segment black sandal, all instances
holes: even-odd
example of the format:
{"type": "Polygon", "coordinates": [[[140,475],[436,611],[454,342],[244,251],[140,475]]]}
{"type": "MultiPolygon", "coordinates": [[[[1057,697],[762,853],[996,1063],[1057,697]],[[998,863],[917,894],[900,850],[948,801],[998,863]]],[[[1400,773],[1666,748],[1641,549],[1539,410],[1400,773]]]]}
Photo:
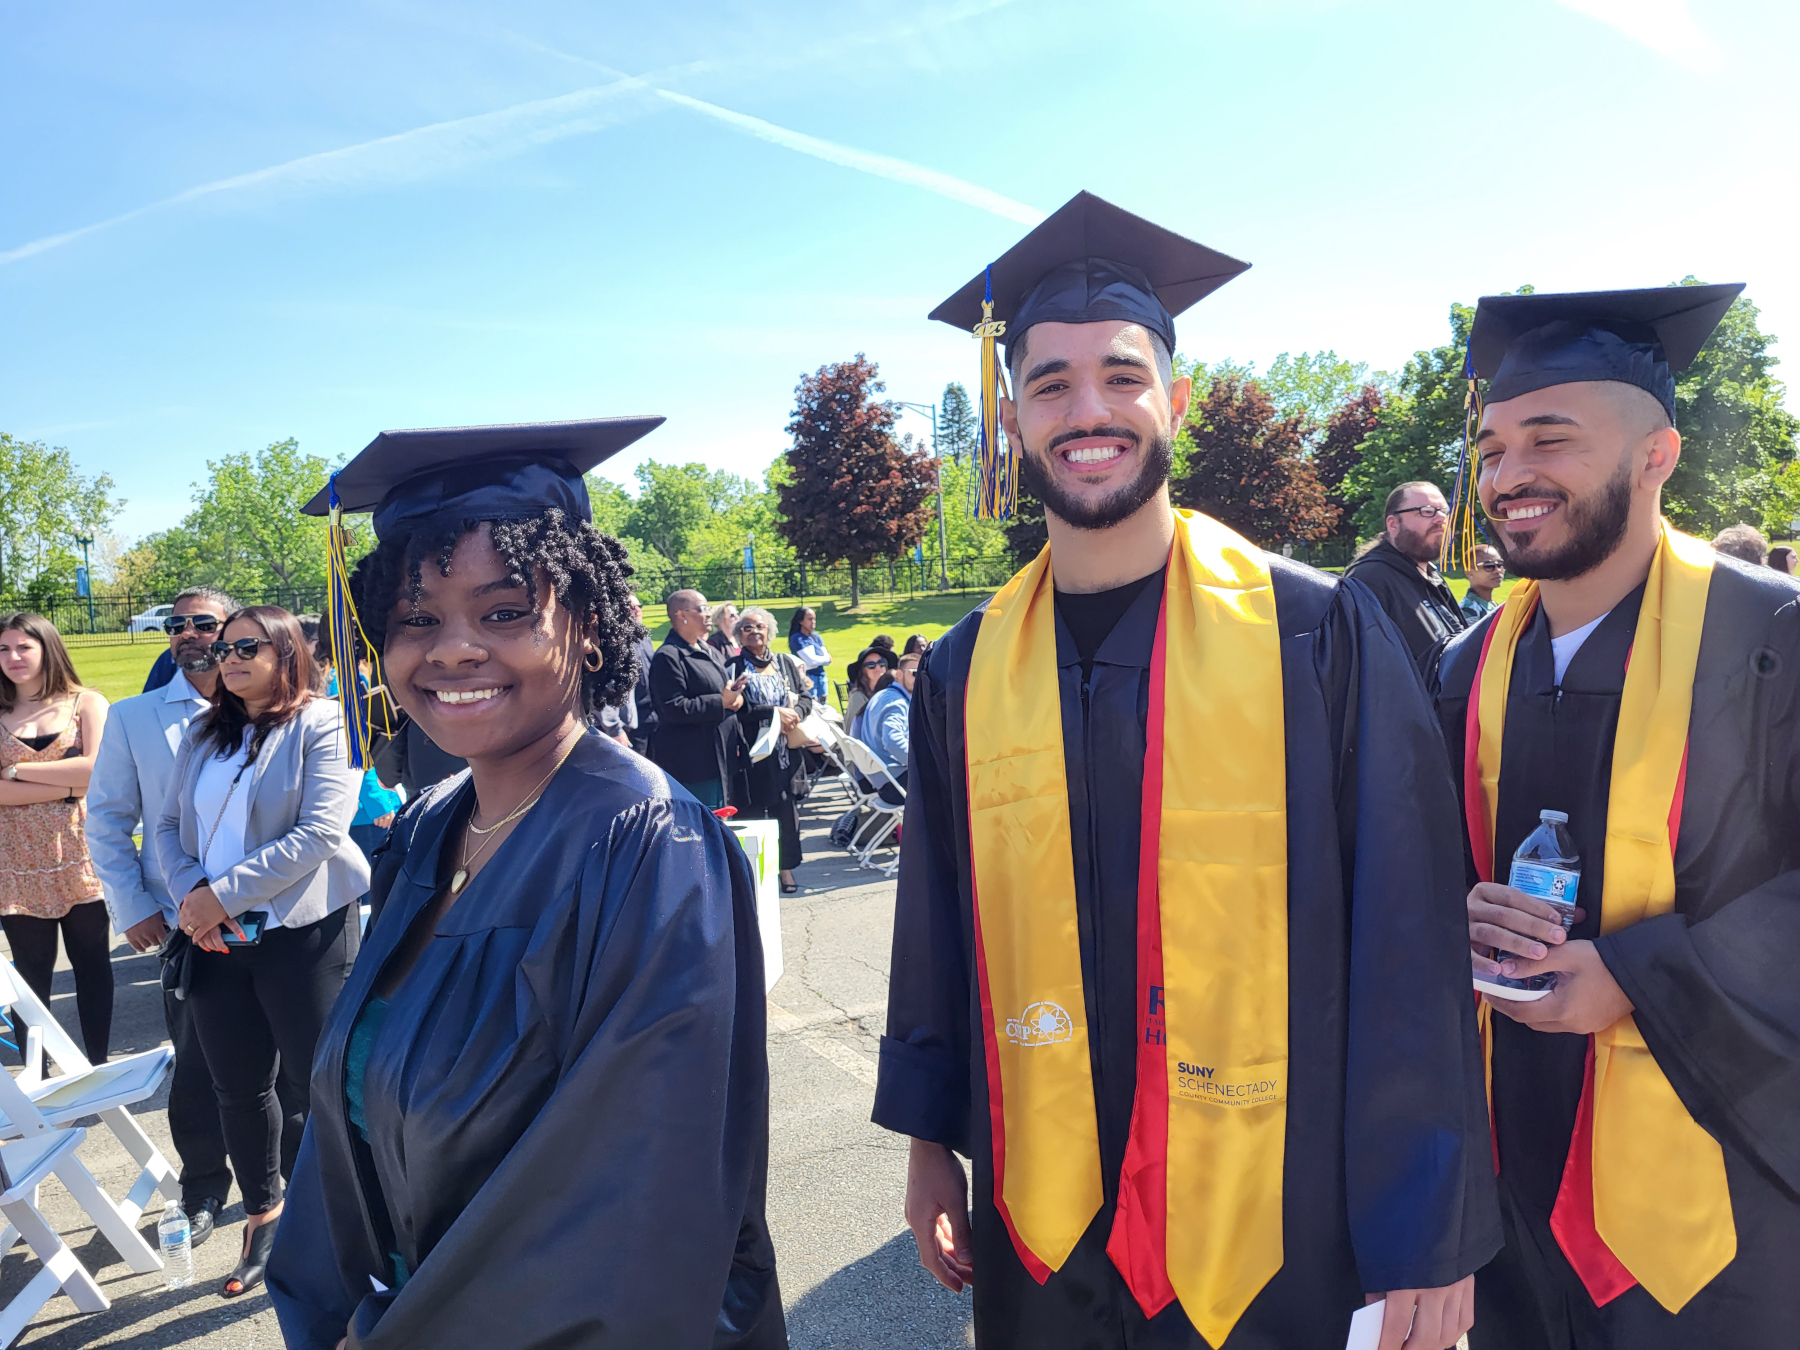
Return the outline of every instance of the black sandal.
{"type": "Polygon", "coordinates": [[[779,887],[780,893],[789,895],[796,894],[800,891],[800,887],[797,881],[793,882],[780,882],[779,887]]]}
{"type": "Polygon", "coordinates": [[[278,1218],[259,1226],[248,1234],[245,1253],[237,1266],[221,1288],[221,1296],[227,1298],[238,1297],[264,1282],[266,1268],[280,1220],[278,1218]]]}

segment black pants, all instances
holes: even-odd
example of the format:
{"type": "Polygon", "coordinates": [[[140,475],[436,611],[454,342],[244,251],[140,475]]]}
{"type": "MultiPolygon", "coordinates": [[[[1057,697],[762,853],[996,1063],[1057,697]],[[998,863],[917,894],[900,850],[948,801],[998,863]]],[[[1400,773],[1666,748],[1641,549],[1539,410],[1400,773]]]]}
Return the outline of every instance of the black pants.
{"type": "Polygon", "coordinates": [[[744,812],[744,819],[774,819],[778,824],[779,854],[779,871],[790,871],[801,864],[803,858],[796,803],[790,793],[784,792],[777,798],[761,807],[754,807],[744,812]]]}
{"type": "Polygon", "coordinates": [[[105,904],[98,899],[76,904],[58,920],[16,914],[0,917],[12,954],[13,964],[28,987],[48,1009],[50,1005],[59,931],[73,971],[76,988],[76,1008],[86,1055],[95,1065],[107,1061],[114,999],[113,974],[110,957],[111,935],[110,918],[105,904]]]}
{"type": "Polygon", "coordinates": [[[222,1208],[229,1195],[231,1176],[218,1101],[204,1055],[191,1002],[177,999],[172,992],[163,992],[165,1019],[174,1054],[168,1105],[168,1122],[172,1140],[181,1163],[180,1180],[184,1207],[190,1208],[207,1198],[218,1200],[222,1208]]]}
{"type": "Polygon", "coordinates": [[[316,1044],[332,1004],[348,976],[361,943],[357,907],[349,904],[318,922],[299,928],[266,927],[259,945],[234,948],[224,954],[196,951],[189,997],[218,1104],[225,1140],[247,1214],[264,1214],[282,1199],[282,1179],[291,1176],[309,1105],[309,1081],[316,1044]]]}

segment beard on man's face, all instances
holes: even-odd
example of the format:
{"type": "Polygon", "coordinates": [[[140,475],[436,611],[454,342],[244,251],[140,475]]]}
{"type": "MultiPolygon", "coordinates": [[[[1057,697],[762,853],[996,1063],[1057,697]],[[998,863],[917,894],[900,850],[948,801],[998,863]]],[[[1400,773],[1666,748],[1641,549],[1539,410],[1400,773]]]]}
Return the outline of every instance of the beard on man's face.
{"type": "Polygon", "coordinates": [[[1027,447],[1020,457],[1020,474],[1024,487],[1052,514],[1076,529],[1103,530],[1123,522],[1152,500],[1167,481],[1172,469],[1172,438],[1162,433],[1151,438],[1135,478],[1097,498],[1083,498],[1065,490],[1056,480],[1050,463],[1060,445],[1090,437],[1109,437],[1127,440],[1134,448],[1144,443],[1138,432],[1121,426],[1104,426],[1099,428],[1066,432],[1052,438],[1043,453],[1043,463],[1038,453],[1027,447]]]}
{"type": "Polygon", "coordinates": [[[1577,500],[1555,489],[1535,489],[1497,497],[1492,508],[1496,513],[1507,503],[1537,499],[1562,502],[1566,540],[1554,549],[1534,549],[1537,531],[1514,535],[1502,527],[1493,531],[1508,567],[1515,575],[1541,581],[1567,581],[1585,575],[1604,563],[1621,546],[1628,528],[1632,498],[1632,456],[1626,452],[1613,476],[1590,496],[1577,500]]]}
{"type": "Polygon", "coordinates": [[[1414,563],[1432,562],[1439,558],[1444,525],[1436,521],[1421,530],[1402,525],[1392,537],[1393,547],[1414,563]]]}
{"type": "Polygon", "coordinates": [[[218,662],[209,649],[214,638],[211,634],[206,636],[189,635],[184,637],[175,644],[171,654],[175,664],[187,673],[202,673],[215,667],[218,662]]]}

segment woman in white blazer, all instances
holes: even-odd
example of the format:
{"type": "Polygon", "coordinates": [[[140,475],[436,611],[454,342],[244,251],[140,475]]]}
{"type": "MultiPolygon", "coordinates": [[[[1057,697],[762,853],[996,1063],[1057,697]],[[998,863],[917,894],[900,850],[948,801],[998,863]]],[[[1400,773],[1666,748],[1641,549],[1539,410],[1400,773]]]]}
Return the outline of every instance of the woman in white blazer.
{"type": "Polygon", "coordinates": [[[339,708],[317,692],[317,669],[297,619],[279,606],[253,606],[231,614],[213,650],[221,659],[221,690],[213,709],[195,720],[180,751],[156,835],[157,856],[172,897],[179,898],[178,926],[192,946],[188,995],[220,1108],[225,1137],[248,1217],[242,1259],[220,1292],[232,1298],[260,1284],[304,1125],[311,1063],[321,1028],[361,946],[356,902],[369,888],[369,866],[349,834],[363,775],[349,766],[339,708]],[[281,1098],[276,1093],[277,1065],[286,1082],[281,1098]],[[283,1119],[283,1098],[297,1115],[283,1119]]]}

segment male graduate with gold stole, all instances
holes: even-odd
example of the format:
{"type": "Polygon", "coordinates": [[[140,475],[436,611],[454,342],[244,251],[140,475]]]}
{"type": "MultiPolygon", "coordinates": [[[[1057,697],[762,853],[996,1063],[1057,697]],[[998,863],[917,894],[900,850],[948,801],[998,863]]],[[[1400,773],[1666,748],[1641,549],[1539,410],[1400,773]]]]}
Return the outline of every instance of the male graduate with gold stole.
{"type": "Polygon", "coordinates": [[[930,649],[917,678],[888,1016],[874,1120],[912,1138],[906,1208],[924,1266],[953,1291],[973,1283],[975,1338],[982,1350],[1154,1347],[1176,1350],[1342,1350],[1353,1312],[1379,1298],[1382,1350],[1444,1350],[1469,1326],[1472,1274],[1499,1244],[1450,779],[1431,712],[1403,642],[1370,593],[1263,551],[1212,519],[1171,508],[1167,480],[1190,383],[1173,377],[1174,318],[1246,266],[1082,193],[933,313],[958,327],[1002,323],[1013,396],[999,406],[1026,485],[1045,508],[1050,542],[1040,556],[930,649]],[[973,1160],[972,1196],[956,1153],[973,1160]]]}
{"type": "Polygon", "coordinates": [[[1479,500],[1510,570],[1526,579],[1497,611],[1451,641],[1429,673],[1462,796],[1470,854],[1468,910],[1477,977],[1554,975],[1554,989],[1535,1000],[1483,995],[1505,1251],[1479,1274],[1475,1350],[1689,1350],[1800,1345],[1800,823],[1800,586],[1768,569],[1744,565],[1669,527],[1660,498],[1680,455],[1673,373],[1689,364],[1742,289],[1740,285],[1483,298],[1472,329],[1470,367],[1489,381],[1476,444],[1479,500]],[[1565,813],[1578,855],[1577,919],[1566,938],[1550,907],[1507,885],[1508,861],[1545,809],[1565,813]]]}

